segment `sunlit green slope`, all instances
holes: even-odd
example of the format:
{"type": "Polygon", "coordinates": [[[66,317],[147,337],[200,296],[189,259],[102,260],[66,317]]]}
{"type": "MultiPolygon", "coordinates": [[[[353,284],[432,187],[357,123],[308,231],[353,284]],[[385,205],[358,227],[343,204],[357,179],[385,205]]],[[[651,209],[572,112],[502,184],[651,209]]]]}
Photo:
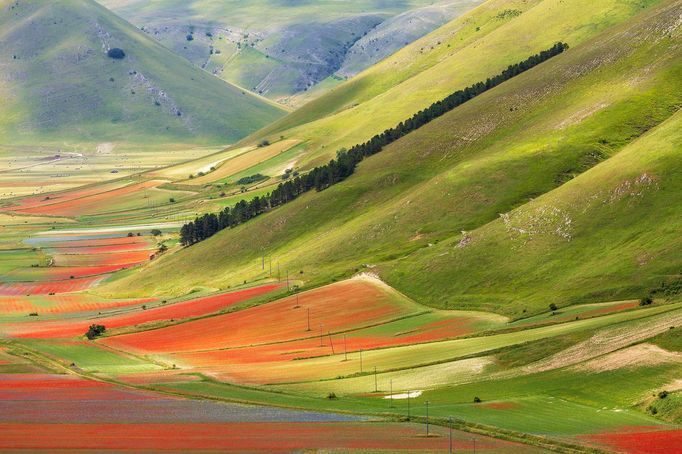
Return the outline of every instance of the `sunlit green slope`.
{"type": "Polygon", "coordinates": [[[376,272],[409,296],[434,306],[480,308],[516,316],[544,309],[551,302],[562,305],[580,301],[600,301],[616,297],[638,297],[659,285],[662,278],[676,279],[682,260],[675,252],[679,246],[679,183],[680,159],[676,112],[682,101],[678,88],[682,69],[679,44],[678,2],[668,1],[649,9],[492,90],[409,135],[362,163],[353,177],[322,192],[308,194],[287,205],[201,243],[164,258],[105,289],[110,293],[185,292],[198,284],[221,287],[263,277],[260,258],[264,254],[307,283],[328,282],[363,270],[376,272]]]}

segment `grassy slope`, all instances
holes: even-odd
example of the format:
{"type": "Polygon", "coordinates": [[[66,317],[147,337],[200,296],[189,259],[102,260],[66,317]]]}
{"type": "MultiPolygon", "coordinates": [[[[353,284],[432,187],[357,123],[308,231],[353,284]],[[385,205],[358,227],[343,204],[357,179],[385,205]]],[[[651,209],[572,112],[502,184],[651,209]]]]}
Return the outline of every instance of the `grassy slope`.
{"type": "Polygon", "coordinates": [[[253,138],[267,137],[274,138],[281,134],[311,141],[311,163],[318,163],[327,158],[339,148],[363,141],[386,128],[391,127],[424,107],[454,91],[498,72],[510,64],[518,61],[561,40],[575,46],[589,39],[601,31],[626,20],[657,1],[629,1],[609,0],[598,2],[585,1],[535,0],[529,1],[493,0],[487,2],[409,46],[320,98],[258,132],[253,138]],[[517,16],[503,14],[509,10],[523,12],[517,16]]]}
{"type": "Polygon", "coordinates": [[[387,275],[389,282],[401,282],[401,288],[421,300],[439,306],[442,295],[453,295],[448,300],[459,305],[473,296],[482,298],[471,305],[480,306],[487,299],[492,305],[503,301],[518,308],[556,301],[566,304],[587,300],[609,299],[624,295],[645,295],[667,277],[679,276],[682,268],[679,252],[682,242],[679,233],[682,226],[678,213],[682,195],[682,160],[679,151],[682,146],[682,113],[677,115],[609,160],[556,190],[512,212],[509,221],[497,220],[471,233],[472,242],[464,248],[456,248],[457,240],[447,241],[428,251],[422,251],[391,268],[387,275]],[[570,237],[557,236],[558,229],[566,232],[570,237]]]}
{"type": "MultiPolygon", "coordinates": [[[[180,0],[147,1],[133,0],[98,0],[102,4],[138,26],[172,50],[223,79],[264,94],[272,99],[284,99],[302,89],[302,81],[310,78],[312,72],[323,71],[331,75],[343,62],[344,55],[356,40],[362,37],[366,40],[376,39],[374,26],[379,21],[392,18],[407,11],[412,11],[412,27],[422,27],[412,31],[421,35],[436,28],[436,22],[431,23],[428,19],[432,14],[417,8],[430,7],[429,11],[442,10],[445,17],[454,17],[458,12],[467,10],[482,0],[437,1],[434,7],[431,0],[411,0],[396,2],[380,2],[369,0],[298,2],[284,2],[276,0],[258,0],[254,1],[180,0]],[[335,65],[324,61],[337,52],[339,61],[335,65]],[[186,34],[194,31],[194,39],[186,42],[186,34]],[[211,48],[219,50],[219,54],[210,52],[211,48]]],[[[373,43],[389,50],[394,50],[404,46],[409,37],[398,33],[389,35],[388,43],[373,43]]]]}
{"type": "Polygon", "coordinates": [[[3,76],[0,91],[4,101],[0,111],[0,130],[6,143],[31,142],[57,142],[70,139],[80,141],[127,140],[137,142],[212,142],[223,143],[236,140],[282,115],[283,111],[268,101],[244,92],[194,67],[104,8],[90,0],[71,0],[60,2],[14,1],[4,0],[0,4],[3,14],[0,18],[0,72],[3,76]],[[122,47],[128,56],[118,62],[106,56],[106,48],[122,47]]]}
{"type": "MultiPolygon", "coordinates": [[[[420,249],[425,250],[409,259],[410,266],[423,266],[453,249],[427,246],[441,240],[450,245],[460,240],[460,231],[482,227],[502,214],[553,188],[601,160],[617,153],[647,130],[670,116],[680,101],[675,86],[679,76],[678,51],[663,29],[675,19],[670,6],[645,12],[630,23],[593,40],[501,86],[423,128],[363,163],[356,175],[345,182],[319,194],[309,194],[280,209],[177,254],[163,258],[138,275],[117,282],[106,292],[141,293],[160,290],[182,293],[200,282],[220,287],[259,277],[258,255],[263,251],[282,263],[282,269],[305,270],[307,280],[317,282],[353,273],[364,265],[396,260],[395,265],[382,267],[390,282],[419,301],[438,306],[469,306],[521,316],[523,306],[507,304],[513,297],[499,294],[503,284],[484,292],[461,284],[469,275],[452,272],[450,261],[439,270],[428,269],[423,275],[406,277],[400,258],[420,249]],[[177,276],[171,284],[160,278],[170,272],[177,276]],[[207,281],[217,268],[227,272],[207,281]],[[454,291],[467,291],[464,297],[454,298],[454,291]]],[[[642,283],[657,279],[662,268],[676,264],[673,256],[652,256],[649,267],[642,269],[642,283]]],[[[536,283],[541,292],[525,305],[532,312],[545,307],[554,281],[536,283]]],[[[558,302],[603,290],[604,280],[566,291],[558,302]]],[[[631,277],[622,266],[614,271],[623,273],[614,281],[623,294],[634,293],[622,285],[631,277]]],[[[490,263],[477,269],[480,279],[509,277],[490,272],[490,263]]],[[[582,258],[572,257],[568,273],[581,273],[582,258]]],[[[633,235],[640,235],[641,223],[628,230],[633,235]]],[[[675,174],[657,173],[662,182],[675,174]]],[[[670,194],[661,183],[660,199],[670,194]]],[[[598,301],[605,295],[595,295],[587,300],[598,301]]],[[[630,161],[631,152],[620,161],[630,161]]],[[[668,136],[669,126],[660,134],[668,136]]]]}

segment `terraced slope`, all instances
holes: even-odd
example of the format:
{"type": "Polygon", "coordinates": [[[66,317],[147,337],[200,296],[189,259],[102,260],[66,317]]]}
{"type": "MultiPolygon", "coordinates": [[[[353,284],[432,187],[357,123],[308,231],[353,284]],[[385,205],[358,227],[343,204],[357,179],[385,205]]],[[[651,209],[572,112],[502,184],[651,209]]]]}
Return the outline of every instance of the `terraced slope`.
{"type": "MultiPolygon", "coordinates": [[[[680,3],[670,1],[642,12],[631,20],[494,89],[398,141],[379,154],[363,162],[353,177],[320,193],[309,194],[266,215],[143,268],[143,272],[110,286],[108,292],[139,293],[159,290],[160,277],[174,270],[184,270],[165,290],[182,293],[198,283],[219,287],[263,276],[259,256],[264,253],[279,261],[283,269],[303,271],[307,283],[325,281],[375,266],[390,283],[418,301],[437,306],[478,308],[518,316],[546,308],[549,297],[559,305],[577,301],[600,302],[611,296],[637,297],[659,282],[662,273],[673,276],[679,272],[679,257],[675,259],[675,221],[669,210],[661,208],[656,216],[666,220],[653,223],[632,221],[651,214],[648,203],[667,203],[672,211],[679,200],[674,184],[679,157],[669,125],[657,132],[672,146],[664,146],[662,139],[637,144],[636,140],[652,140],[650,134],[679,108],[680,55],[678,14],[680,3]],[[577,232],[589,230],[591,224],[576,225],[577,214],[564,221],[564,206],[547,221],[540,215],[538,236],[527,248],[527,269],[542,270],[543,264],[561,260],[564,272],[528,280],[522,304],[513,304],[514,272],[502,277],[487,259],[507,251],[510,266],[514,266],[515,241],[502,248],[492,244],[470,256],[471,268],[454,268],[448,257],[466,253],[470,237],[460,232],[476,230],[520,206],[531,212],[539,205],[529,201],[558,187],[594,166],[598,175],[614,166],[608,185],[600,186],[603,176],[591,181],[604,198],[620,186],[647,185],[641,204],[622,202],[627,208],[588,218],[605,219],[624,228],[622,238],[601,229],[579,249],[571,249],[580,240],[577,232]],[[661,240],[660,248],[638,250],[645,264],[609,267],[609,278],[589,280],[585,271],[585,255],[596,254],[610,260],[638,260],[632,251],[613,252],[624,238],[642,236],[646,230],[661,240]],[[669,161],[648,169],[635,150],[651,145],[654,154],[669,161]],[[564,248],[531,250],[545,238],[564,248]],[[230,270],[219,277],[206,279],[214,269],[230,270]],[[564,286],[566,290],[556,295],[549,290],[564,286]],[[470,271],[477,285],[467,285],[470,271]],[[577,276],[571,285],[564,279],[577,276]],[[567,255],[554,257],[563,249],[567,255]],[[436,271],[431,264],[442,264],[436,271]]],[[[594,209],[605,210],[610,207],[597,204],[594,209]]]]}
{"type": "Polygon", "coordinates": [[[234,141],[284,114],[280,107],[215,78],[205,73],[163,47],[120,18],[91,0],[62,0],[53,2],[1,0],[0,6],[0,92],[3,102],[0,108],[0,135],[4,145],[76,142],[96,142],[113,141],[147,143],[153,139],[156,143],[226,143],[234,141]],[[110,58],[107,52],[114,48],[121,48],[125,55],[122,59],[110,58]]]}

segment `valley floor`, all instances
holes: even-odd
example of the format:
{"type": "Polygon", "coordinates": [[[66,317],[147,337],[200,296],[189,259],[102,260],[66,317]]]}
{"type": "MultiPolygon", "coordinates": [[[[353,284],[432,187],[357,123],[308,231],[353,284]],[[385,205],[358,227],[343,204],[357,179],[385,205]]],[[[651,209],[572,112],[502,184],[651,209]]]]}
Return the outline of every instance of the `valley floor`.
{"type": "Polygon", "coordinates": [[[174,224],[151,217],[130,225],[81,227],[77,221],[55,223],[42,216],[68,216],[72,206],[87,207],[89,199],[122,193],[143,194],[146,186],[133,182],[84,192],[29,199],[7,209],[0,292],[0,409],[0,449],[189,449],[254,451],[298,450],[443,452],[449,448],[449,427],[454,427],[453,440],[455,451],[510,452],[622,450],[635,453],[663,453],[681,441],[682,429],[645,411],[644,406],[660,408],[659,417],[676,398],[682,364],[678,326],[682,326],[681,305],[657,303],[642,309],[635,300],[580,305],[515,321],[487,312],[432,309],[418,304],[367,272],[337,283],[300,291],[300,277],[271,277],[230,289],[198,288],[181,298],[106,299],[95,293],[101,283],[135,271],[158,255],[158,243],[171,240],[174,224]],[[89,341],[83,335],[93,323],[107,327],[103,338],[89,341]],[[665,398],[646,396],[651,389],[670,392],[665,398]]]}

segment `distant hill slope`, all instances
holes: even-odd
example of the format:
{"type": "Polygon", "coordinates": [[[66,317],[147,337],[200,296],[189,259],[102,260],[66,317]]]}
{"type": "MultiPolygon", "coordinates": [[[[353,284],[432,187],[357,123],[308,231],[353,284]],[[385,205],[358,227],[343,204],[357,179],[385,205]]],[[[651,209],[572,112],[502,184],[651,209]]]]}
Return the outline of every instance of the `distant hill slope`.
{"type": "Polygon", "coordinates": [[[346,77],[366,68],[478,4],[484,0],[424,0],[388,1],[359,0],[306,2],[271,0],[168,0],[158,1],[136,0],[97,0],[102,4],[133,23],[169,48],[215,75],[273,99],[292,104],[299,103],[301,99],[292,99],[292,95],[306,92],[324,80],[326,89],[343,79],[334,74],[341,68],[345,68],[339,74],[346,77]]]}
{"type": "Polygon", "coordinates": [[[559,305],[638,297],[660,286],[662,281],[680,279],[682,264],[679,249],[680,166],[679,119],[682,50],[680,43],[679,0],[671,0],[649,7],[621,25],[613,26],[562,54],[480,96],[396,142],[362,163],[354,176],[319,193],[312,192],[255,219],[167,257],[108,287],[110,293],[185,292],[197,285],[224,287],[264,276],[260,261],[263,254],[310,284],[343,278],[363,270],[377,273],[415,300],[439,307],[484,309],[517,317],[544,310],[551,301],[559,305]],[[170,283],[161,278],[172,273],[177,277],[170,283]]]}
{"type": "Polygon", "coordinates": [[[319,98],[307,104],[248,138],[244,142],[256,142],[263,137],[276,138],[282,136],[309,141],[308,157],[301,162],[302,167],[316,165],[329,159],[340,147],[348,147],[364,141],[401,121],[454,91],[500,71],[507,66],[560,40],[576,46],[612,26],[619,24],[648,7],[660,3],[660,0],[604,0],[597,2],[589,0],[489,0],[481,5],[408,46],[319,98]]]}
{"type": "Polygon", "coordinates": [[[443,25],[467,10],[465,8],[473,8],[482,2],[473,0],[469,2],[454,2],[432,5],[408,11],[386,20],[374,28],[353,44],[346,54],[342,64],[336,74],[344,78],[349,78],[368,68],[421,37],[443,25]]]}
{"type": "Polygon", "coordinates": [[[224,143],[234,141],[281,116],[285,112],[273,104],[226,83],[196,68],[92,0],[62,0],[54,1],[24,0],[0,0],[0,108],[0,140],[5,143],[20,142],[31,143],[71,139],[100,141],[115,140],[168,142],[172,141],[224,143]],[[109,58],[107,51],[119,47],[126,55],[121,59],[109,58]]]}

